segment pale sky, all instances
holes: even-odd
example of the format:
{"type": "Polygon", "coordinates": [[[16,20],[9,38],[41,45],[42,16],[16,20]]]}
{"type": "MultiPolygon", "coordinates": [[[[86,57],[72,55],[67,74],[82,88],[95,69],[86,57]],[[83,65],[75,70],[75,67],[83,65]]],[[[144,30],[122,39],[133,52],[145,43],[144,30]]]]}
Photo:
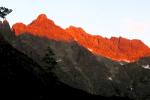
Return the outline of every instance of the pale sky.
{"type": "Polygon", "coordinates": [[[150,0],[0,0],[0,6],[4,6],[13,9],[13,12],[9,15],[7,16],[7,20],[9,21],[11,25],[17,22],[22,22],[26,24],[28,24],[39,15],[39,14],[44,13],[58,25],[62,27],[63,28],[65,28],[71,25],[84,28],[88,33],[100,35],[106,37],[116,36],[116,37],[120,36],[125,37],[130,39],[137,38],[135,39],[140,39],[145,43],[150,46],[150,14],[150,0]]]}

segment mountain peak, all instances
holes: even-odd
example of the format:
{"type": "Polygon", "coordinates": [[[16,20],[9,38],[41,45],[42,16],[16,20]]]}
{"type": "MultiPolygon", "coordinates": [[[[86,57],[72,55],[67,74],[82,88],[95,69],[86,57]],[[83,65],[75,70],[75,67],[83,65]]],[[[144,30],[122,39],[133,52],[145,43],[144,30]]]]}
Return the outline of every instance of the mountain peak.
{"type": "Polygon", "coordinates": [[[6,20],[0,21],[0,25],[3,26],[9,27],[10,28],[9,22],[5,19],[6,20]]]}
{"type": "Polygon", "coordinates": [[[47,15],[45,14],[40,14],[37,19],[47,19],[47,15]]]}
{"type": "Polygon", "coordinates": [[[14,39],[15,35],[16,34],[12,32],[8,21],[6,19],[2,21],[0,21],[0,33],[4,38],[6,41],[10,42],[14,39]]]}
{"type": "Polygon", "coordinates": [[[71,25],[71,27],[70,25],[67,29],[66,27],[66,31],[75,31],[79,33],[86,33],[84,29],[80,27],[76,27],[71,25]]]}
{"type": "Polygon", "coordinates": [[[14,31],[16,35],[19,35],[26,32],[27,26],[25,24],[21,23],[17,23],[12,26],[12,31],[14,31]]]}
{"type": "Polygon", "coordinates": [[[4,24],[9,24],[9,23],[5,18],[3,21],[4,24]]]}
{"type": "Polygon", "coordinates": [[[46,14],[41,14],[30,24],[28,25],[31,26],[35,26],[39,27],[37,26],[42,27],[49,27],[51,24],[53,26],[55,23],[51,20],[47,18],[46,14]]]}
{"type": "Polygon", "coordinates": [[[77,27],[72,25],[67,28],[68,29],[76,29],[83,30],[81,27],[77,27]]]}
{"type": "Polygon", "coordinates": [[[44,14],[40,14],[31,24],[27,25],[27,26],[21,23],[16,23],[18,24],[13,25],[13,29],[17,35],[18,34],[25,33],[30,34],[41,37],[44,37],[53,40],[60,41],[64,41],[66,42],[71,41],[75,41],[79,44],[87,49],[94,54],[102,56],[118,61],[132,62],[137,60],[142,57],[149,56],[150,56],[150,48],[143,43],[142,41],[133,39],[134,40],[130,40],[122,37],[113,37],[109,39],[98,35],[93,35],[89,34],[80,27],[71,26],[65,29],[62,28],[56,25],[52,20],[48,19],[46,15],[44,14]]]}
{"type": "Polygon", "coordinates": [[[52,20],[48,19],[46,15],[44,14],[40,14],[33,22],[28,25],[27,26],[21,23],[14,24],[13,27],[12,27],[16,34],[17,35],[19,35],[23,33],[26,33],[41,37],[44,37],[49,39],[58,40],[67,41],[72,40],[72,37],[63,29],[55,24],[52,20]]]}

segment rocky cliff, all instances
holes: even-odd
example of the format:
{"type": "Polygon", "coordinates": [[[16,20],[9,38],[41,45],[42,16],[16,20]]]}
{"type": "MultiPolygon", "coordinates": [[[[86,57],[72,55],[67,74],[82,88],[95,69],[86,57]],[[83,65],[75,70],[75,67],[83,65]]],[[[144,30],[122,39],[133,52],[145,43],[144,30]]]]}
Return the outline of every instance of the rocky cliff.
{"type": "Polygon", "coordinates": [[[139,59],[140,58],[150,56],[150,48],[147,46],[141,41],[136,39],[130,40],[125,38],[119,37],[120,38],[114,37],[110,38],[110,39],[97,35],[93,35],[89,34],[82,29],[77,27],[71,26],[69,28],[63,29],[55,24],[52,20],[48,19],[46,15],[44,14],[40,14],[37,19],[34,20],[31,24],[27,25],[26,25],[22,23],[17,23],[13,25],[12,29],[16,34],[17,36],[22,34],[25,33],[31,34],[35,36],[38,36],[47,38],[53,40],[61,41],[66,42],[75,41],[80,45],[84,47],[88,50],[92,52],[93,54],[103,56],[111,59],[116,61],[133,62],[139,59]]]}

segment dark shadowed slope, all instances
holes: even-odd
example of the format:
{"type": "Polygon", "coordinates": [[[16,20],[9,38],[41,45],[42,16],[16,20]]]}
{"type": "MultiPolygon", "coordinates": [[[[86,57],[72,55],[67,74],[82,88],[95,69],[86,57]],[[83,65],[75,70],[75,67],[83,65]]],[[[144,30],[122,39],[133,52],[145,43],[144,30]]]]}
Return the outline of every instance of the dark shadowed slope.
{"type": "Polygon", "coordinates": [[[28,97],[39,98],[43,98],[50,97],[54,95],[89,95],[80,90],[74,89],[58,81],[57,80],[52,73],[48,72],[50,73],[45,72],[42,68],[31,59],[22,53],[13,48],[10,44],[7,43],[1,35],[0,36],[0,81],[1,79],[0,85],[1,97],[3,94],[7,97],[20,97],[24,98],[28,97]]]}
{"type": "MultiPolygon", "coordinates": [[[[38,63],[48,72],[47,67],[43,66],[44,64],[42,60],[41,60],[44,56],[47,51],[47,48],[50,46],[53,51],[56,55],[56,61],[58,62],[58,66],[54,67],[57,69],[53,70],[53,71],[60,81],[71,86],[76,88],[81,89],[95,95],[101,95],[109,97],[114,96],[112,95],[124,97],[128,97],[128,94],[124,94],[129,91],[127,90],[120,90],[122,89],[118,88],[123,86],[123,84],[117,84],[116,81],[120,81],[122,79],[118,78],[117,80],[117,76],[121,75],[124,76],[124,70],[121,65],[117,62],[112,61],[109,59],[102,57],[93,55],[93,54],[81,46],[80,46],[75,42],[68,43],[64,42],[54,41],[43,38],[37,37],[31,35],[25,34],[22,35],[16,38],[15,47],[29,56],[33,59],[38,63]],[[121,70],[122,74],[119,74],[121,70]]],[[[128,82],[129,81],[125,82],[126,86],[124,87],[128,87],[128,82]]],[[[128,77],[124,77],[127,78],[128,80],[128,77]]]]}

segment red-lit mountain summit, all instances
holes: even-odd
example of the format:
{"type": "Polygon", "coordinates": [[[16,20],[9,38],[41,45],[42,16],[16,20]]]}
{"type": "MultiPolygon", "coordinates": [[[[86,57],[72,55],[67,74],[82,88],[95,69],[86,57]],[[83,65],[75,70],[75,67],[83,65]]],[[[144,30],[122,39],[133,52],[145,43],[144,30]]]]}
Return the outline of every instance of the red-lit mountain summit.
{"type": "Polygon", "coordinates": [[[52,20],[48,19],[46,15],[44,14],[40,14],[37,19],[32,22],[31,24],[27,25],[26,25],[22,23],[17,23],[13,25],[12,29],[16,34],[17,36],[22,34],[25,33],[26,33],[41,37],[45,37],[49,39],[60,41],[70,42],[71,41],[75,41],[82,46],[86,48],[94,54],[103,56],[114,60],[119,61],[132,62],[138,60],[138,59],[143,57],[150,56],[150,48],[143,43],[142,41],[135,39],[131,40],[120,37],[119,38],[115,37],[110,38],[110,39],[97,35],[91,35],[86,32],[81,28],[79,28],[72,26],[66,29],[64,29],[56,25],[55,24],[52,20]]]}

